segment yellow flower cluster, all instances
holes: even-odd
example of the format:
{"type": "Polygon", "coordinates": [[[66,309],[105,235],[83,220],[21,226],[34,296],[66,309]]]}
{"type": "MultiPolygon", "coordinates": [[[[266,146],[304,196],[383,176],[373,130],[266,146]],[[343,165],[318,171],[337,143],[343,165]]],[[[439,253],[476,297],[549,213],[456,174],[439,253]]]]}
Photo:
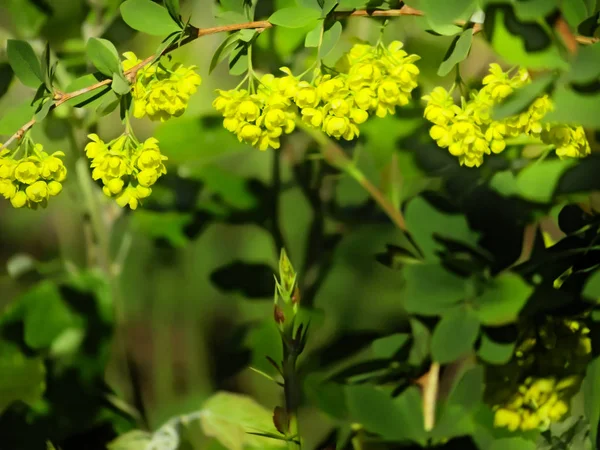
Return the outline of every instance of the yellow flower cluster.
{"type": "Polygon", "coordinates": [[[149,196],[152,192],[151,187],[166,170],[164,163],[167,157],[162,155],[158,146],[158,141],[154,138],[149,138],[142,144],[126,133],[108,143],[103,142],[96,134],[89,134],[90,141],[85,148],[86,154],[91,161],[92,175],[93,180],[101,180],[103,184],[103,192],[109,197],[114,197],[118,205],[122,207],[128,205],[131,209],[135,210],[143,199],[149,196]]]}
{"type": "MultiPolygon", "coordinates": [[[[173,64],[170,68],[165,66],[162,62],[144,67],[137,72],[136,79],[132,87],[132,94],[134,101],[134,109],[133,113],[136,118],[141,118],[147,115],[152,120],[159,120],[163,122],[172,117],[178,117],[185,112],[191,95],[195,93],[201,82],[201,77],[195,72],[196,66],[185,67],[179,63],[173,64]]],[[[125,52],[124,56],[123,69],[127,71],[141,62],[133,52],[125,52]]]]}
{"type": "Polygon", "coordinates": [[[488,366],[486,373],[486,398],[495,411],[494,426],[507,428],[511,431],[539,429],[546,430],[552,422],[561,421],[568,412],[570,399],[578,391],[591,354],[591,341],[588,335],[590,331],[581,321],[547,317],[541,325],[528,325],[524,327],[513,356],[510,362],[501,366],[488,366]]]}
{"type": "Polygon", "coordinates": [[[541,120],[554,107],[547,94],[537,98],[526,111],[502,120],[492,120],[491,112],[493,107],[505,99],[513,92],[531,81],[526,70],[520,68],[514,76],[510,76],[508,72],[503,72],[498,64],[492,63],[490,67],[490,72],[483,80],[483,87],[478,91],[471,91],[469,100],[461,97],[461,106],[455,104],[451,93],[441,87],[436,87],[430,94],[423,97],[427,102],[423,116],[433,124],[429,134],[441,148],[447,148],[452,155],[458,157],[459,163],[468,167],[478,167],[483,163],[484,155],[502,152],[506,147],[506,138],[524,135],[541,140],[544,143],[555,146],[557,155],[561,158],[572,157],[583,157],[590,153],[590,147],[582,127],[571,127],[566,125],[542,124],[541,120]]]}
{"type": "Polygon", "coordinates": [[[563,419],[569,408],[564,393],[581,383],[580,377],[572,376],[563,379],[557,382],[555,378],[528,378],[518,389],[509,402],[501,407],[496,408],[494,419],[494,426],[508,428],[511,432],[519,429],[526,431],[540,428],[547,429],[551,422],[557,422],[563,419]]]}
{"type": "Polygon", "coordinates": [[[46,208],[49,197],[58,195],[62,190],[62,183],[66,178],[67,170],[63,162],[60,158],[64,156],[63,152],[56,152],[50,155],[43,151],[43,146],[39,144],[30,145],[24,142],[25,150],[25,156],[20,159],[15,159],[14,155],[19,151],[20,147],[11,155],[8,149],[0,151],[0,194],[10,201],[13,207],[20,208],[26,206],[32,209],[36,209],[40,206],[46,208]]]}
{"type": "Polygon", "coordinates": [[[286,75],[282,77],[266,75],[261,78],[259,88],[255,94],[242,90],[218,91],[219,95],[212,105],[224,116],[224,127],[237,135],[239,140],[247,142],[263,150],[280,147],[280,135],[293,131],[295,118],[299,115],[306,124],[322,130],[328,135],[337,139],[351,140],[359,135],[359,125],[365,122],[372,113],[381,118],[394,113],[397,106],[405,106],[409,101],[412,90],[416,87],[419,70],[414,63],[420,58],[416,55],[408,55],[402,48],[404,44],[395,40],[386,47],[380,44],[376,46],[357,44],[339,61],[336,74],[318,73],[313,82],[307,82],[293,76],[288,68],[281,69],[286,75]]]}
{"type": "Polygon", "coordinates": [[[228,91],[218,90],[219,95],[213,102],[213,107],[224,116],[223,126],[229,131],[236,134],[240,142],[245,142],[263,151],[270,147],[276,149],[280,147],[280,136],[293,132],[295,125],[296,109],[292,101],[292,96],[295,91],[296,79],[288,71],[286,76],[278,77],[268,74],[261,77],[259,86],[254,94],[244,89],[240,90],[233,89],[228,91]]]}

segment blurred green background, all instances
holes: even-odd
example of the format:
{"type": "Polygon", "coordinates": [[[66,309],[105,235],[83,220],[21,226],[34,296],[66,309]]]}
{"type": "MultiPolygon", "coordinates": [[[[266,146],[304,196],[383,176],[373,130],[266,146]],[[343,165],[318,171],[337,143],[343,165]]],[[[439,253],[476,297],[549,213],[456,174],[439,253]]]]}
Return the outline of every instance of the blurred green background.
{"type": "MultiPolygon", "coordinates": [[[[285,246],[300,276],[304,313],[312,319],[309,346],[303,361],[307,372],[325,372],[358,357],[359,337],[378,336],[408,327],[399,292],[399,276],[375,260],[388,244],[402,245],[406,240],[355,181],[338,173],[314,155],[311,140],[299,131],[288,138],[280,151],[259,151],[238,143],[221,125],[211,106],[215,89],[233,88],[240,80],[229,75],[225,63],[209,74],[210,59],[225,35],[208,35],[170,54],[175,60],[196,65],[203,82],[185,114],[162,125],[139,119],[132,124],[139,139],[157,136],[162,152],[168,156],[168,174],[160,180],[151,196],[138,211],[121,211],[94,186],[93,197],[106,223],[112,224],[108,251],[120,266],[107,278],[121,313],[107,376],[110,386],[143,412],[152,430],[172,416],[196,410],[211,393],[223,389],[250,394],[270,409],[281,402],[281,389],[249,369],[249,365],[271,372],[264,355],[279,358],[279,339],[272,321],[273,276],[281,246],[285,246]],[[135,389],[131,389],[130,374],[119,363],[124,338],[135,380],[135,389]]],[[[63,192],[43,211],[15,210],[5,201],[0,202],[0,312],[42,277],[61,279],[89,266],[95,249],[85,214],[85,188],[76,175],[76,160],[82,156],[88,132],[94,131],[107,141],[123,132],[117,111],[97,120],[93,111],[60,107],[32,131],[32,137],[49,151],[64,150],[70,173],[63,192]],[[30,258],[36,261],[37,275],[27,274],[30,258]]],[[[97,36],[111,40],[121,53],[130,50],[142,58],[153,53],[161,40],[132,31],[119,17],[117,0],[3,0],[0,6],[0,94],[0,117],[10,114],[10,108],[34,92],[13,78],[4,55],[6,38],[27,39],[40,54],[46,41],[60,62],[56,77],[64,89],[74,78],[91,71],[84,52],[86,39],[97,36]]],[[[452,38],[425,34],[416,16],[393,19],[385,29],[385,41],[401,39],[410,53],[420,54],[420,88],[413,93],[415,104],[393,117],[368,121],[358,142],[343,145],[373,182],[385,189],[389,176],[400,168],[402,180],[401,201],[437,183],[437,177],[423,172],[416,164],[412,147],[402,140],[424,127],[418,98],[436,85],[451,86],[454,74],[442,79],[435,74],[452,38]]],[[[305,30],[274,29],[264,31],[258,40],[254,66],[261,72],[275,72],[284,64],[299,72],[305,69],[315,56],[313,49],[302,49],[305,30]]],[[[327,59],[332,64],[357,38],[375,42],[383,20],[354,18],[345,20],[342,39],[327,59]]],[[[197,28],[217,25],[215,3],[208,0],[182,0],[182,11],[197,28]]],[[[461,66],[465,80],[479,79],[494,58],[487,44],[476,38],[470,58],[461,66]]],[[[308,449],[325,438],[332,422],[314,410],[306,412],[308,449]]],[[[256,18],[263,18],[293,0],[259,0],[256,18]]]]}

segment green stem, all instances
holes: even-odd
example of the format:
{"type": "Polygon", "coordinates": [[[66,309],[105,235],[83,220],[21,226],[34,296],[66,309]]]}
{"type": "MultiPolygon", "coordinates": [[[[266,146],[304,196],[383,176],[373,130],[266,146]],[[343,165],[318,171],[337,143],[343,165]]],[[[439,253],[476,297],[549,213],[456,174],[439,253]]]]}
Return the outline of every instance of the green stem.
{"type": "Polygon", "coordinates": [[[383,194],[362,172],[344,152],[341,147],[326,136],[323,132],[318,129],[314,128],[299,120],[297,126],[311,136],[319,145],[321,153],[328,163],[346,173],[356,180],[371,196],[399,229],[406,231],[406,226],[404,218],[401,211],[395,207],[383,194]]]}
{"type": "MultiPolygon", "coordinates": [[[[112,300],[115,324],[115,337],[120,355],[119,356],[118,366],[121,372],[127,375],[132,395],[134,394],[136,386],[134,374],[129,362],[126,335],[124,331],[125,316],[119,284],[119,275],[113,268],[110,253],[110,232],[109,227],[102,215],[102,208],[94,191],[95,187],[88,166],[88,160],[82,156],[76,163],[76,173],[83,199],[84,208],[89,216],[93,232],[93,241],[87,244],[92,248],[97,259],[95,262],[105,275],[112,300]]],[[[122,264],[129,248],[118,257],[123,260],[118,262],[122,264]]],[[[142,418],[144,411],[140,411],[142,418]]]]}
{"type": "Polygon", "coordinates": [[[288,441],[288,448],[291,450],[300,450],[301,448],[298,420],[298,408],[300,400],[300,385],[296,368],[296,364],[298,355],[293,348],[291,350],[288,346],[288,342],[292,342],[293,336],[293,325],[283,332],[287,335],[287,339],[283,339],[284,359],[282,368],[284,383],[284,393],[286,405],[286,411],[289,421],[289,435],[292,439],[288,441]]]}

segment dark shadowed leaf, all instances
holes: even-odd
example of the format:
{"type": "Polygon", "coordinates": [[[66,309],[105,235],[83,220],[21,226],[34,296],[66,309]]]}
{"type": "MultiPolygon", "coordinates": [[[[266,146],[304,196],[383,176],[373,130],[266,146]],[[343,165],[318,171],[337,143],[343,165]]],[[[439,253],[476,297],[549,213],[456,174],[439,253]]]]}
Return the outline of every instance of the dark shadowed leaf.
{"type": "Polygon", "coordinates": [[[45,389],[45,370],[43,362],[41,358],[29,358],[22,354],[18,347],[4,340],[0,340],[0,373],[2,373],[2,377],[0,377],[0,413],[13,402],[19,400],[31,405],[35,402],[40,399],[45,389]]]}
{"type": "Polygon", "coordinates": [[[477,315],[469,309],[460,307],[444,315],[434,330],[431,343],[431,348],[432,358],[439,363],[444,364],[454,361],[467,354],[471,351],[479,333],[480,325],[477,315]]]}
{"type": "Polygon", "coordinates": [[[499,326],[514,322],[533,291],[533,287],[528,284],[518,275],[514,273],[505,273],[495,278],[487,288],[482,295],[475,299],[474,310],[482,324],[492,326],[499,326]]]}

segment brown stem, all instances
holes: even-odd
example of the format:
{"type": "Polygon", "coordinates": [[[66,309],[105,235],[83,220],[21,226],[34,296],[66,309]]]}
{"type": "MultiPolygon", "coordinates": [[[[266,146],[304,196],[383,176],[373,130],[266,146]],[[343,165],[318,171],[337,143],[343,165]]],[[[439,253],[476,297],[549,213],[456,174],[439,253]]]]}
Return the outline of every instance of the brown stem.
{"type": "Polygon", "coordinates": [[[297,124],[318,143],[322,154],[328,163],[350,175],[365,189],[399,229],[406,231],[406,226],[404,218],[401,211],[394,206],[383,194],[380,190],[357,169],[352,161],[344,152],[342,148],[329,138],[321,131],[311,127],[299,120],[297,124]]]}
{"type": "MultiPolygon", "coordinates": [[[[193,32],[178,45],[173,45],[164,50],[161,54],[166,54],[203,36],[224,32],[238,31],[244,29],[254,29],[263,30],[275,26],[267,20],[264,20],[199,29],[192,27],[193,32]]],[[[334,17],[340,18],[349,17],[387,17],[410,16],[424,16],[423,12],[404,4],[401,8],[392,10],[371,10],[337,11],[333,13],[334,17]]],[[[68,93],[62,93],[55,102],[53,108],[57,107],[71,99],[98,89],[111,83],[111,78],[96,83],[87,87],[68,93]]],[[[36,122],[35,117],[24,125],[3,144],[0,148],[6,147],[16,140],[21,138],[27,130],[31,128],[36,122]]],[[[566,24],[556,23],[560,33],[564,26],[567,26],[567,30],[576,42],[583,44],[592,44],[598,42],[598,38],[579,36],[573,36],[566,24]]],[[[156,56],[152,55],[124,73],[128,79],[133,79],[138,70],[154,61],[156,56]]],[[[480,24],[475,24],[474,29],[474,33],[480,32],[482,28],[480,24]]],[[[465,22],[457,22],[459,26],[465,22]]],[[[573,43],[569,42],[569,46],[573,43]]]]}

